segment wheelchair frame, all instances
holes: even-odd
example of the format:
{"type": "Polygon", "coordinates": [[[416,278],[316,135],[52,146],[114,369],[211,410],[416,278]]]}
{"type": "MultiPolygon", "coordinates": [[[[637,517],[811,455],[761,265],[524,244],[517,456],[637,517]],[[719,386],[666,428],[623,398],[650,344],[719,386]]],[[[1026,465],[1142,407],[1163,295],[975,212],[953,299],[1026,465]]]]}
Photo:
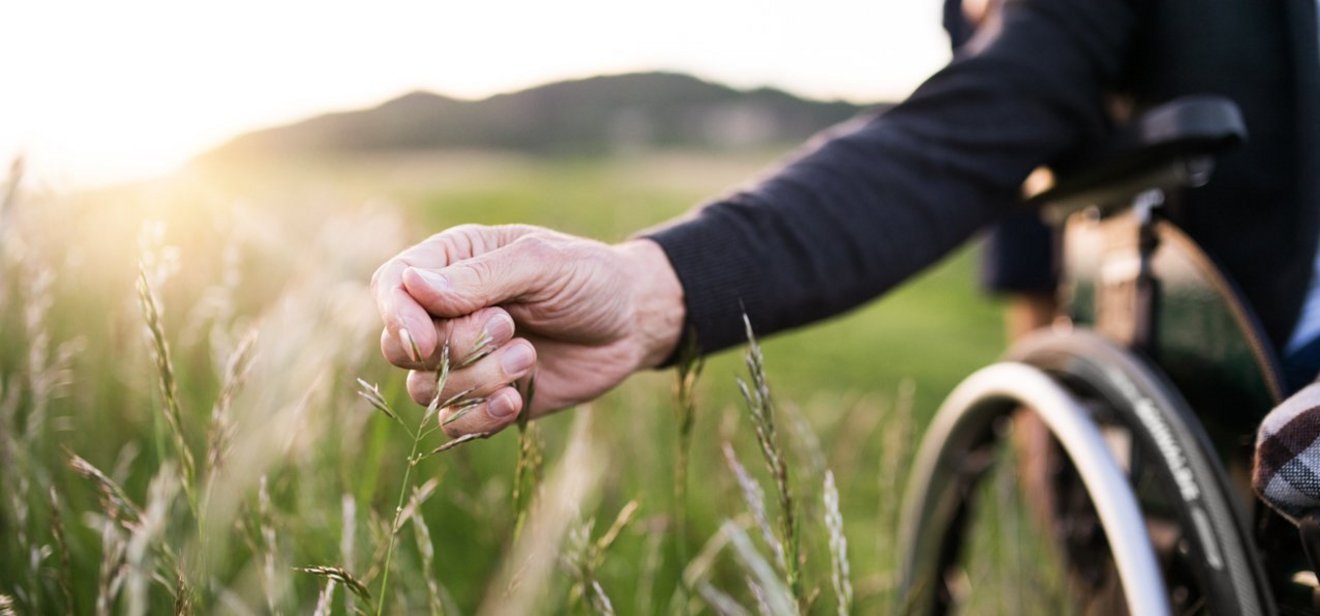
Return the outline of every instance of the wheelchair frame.
{"type": "Polygon", "coordinates": [[[1175,565],[1169,556],[1157,555],[1136,490],[1137,465],[1171,496],[1166,514],[1179,524],[1179,575],[1190,577],[1204,605],[1213,605],[1216,613],[1275,614],[1280,572],[1267,570],[1255,537],[1273,514],[1256,502],[1242,481],[1234,481],[1251,455],[1240,440],[1282,396],[1278,364],[1266,338],[1232,286],[1186,236],[1158,213],[1167,191],[1206,183],[1215,154],[1246,135],[1235,106],[1224,98],[1196,97],[1179,100],[1146,113],[1118,137],[1105,162],[1033,199],[1051,222],[1066,223],[1064,300],[1070,308],[1061,326],[1015,345],[1007,360],[972,374],[945,401],[924,437],[910,479],[900,531],[903,604],[923,613],[945,613],[956,600],[944,577],[959,555],[978,480],[985,475],[990,458],[982,451],[1000,441],[999,424],[1023,407],[1034,410],[1061,446],[1095,509],[1131,614],[1168,614],[1174,605],[1163,571],[1175,565]],[[1211,405],[1250,410],[1213,418],[1207,427],[1191,409],[1211,405]],[[1105,430],[1126,430],[1134,444],[1128,453],[1113,450],[1105,430]],[[1175,326],[1173,319],[1189,319],[1193,324],[1175,326]],[[1189,405],[1182,392],[1194,391],[1189,405]]]}

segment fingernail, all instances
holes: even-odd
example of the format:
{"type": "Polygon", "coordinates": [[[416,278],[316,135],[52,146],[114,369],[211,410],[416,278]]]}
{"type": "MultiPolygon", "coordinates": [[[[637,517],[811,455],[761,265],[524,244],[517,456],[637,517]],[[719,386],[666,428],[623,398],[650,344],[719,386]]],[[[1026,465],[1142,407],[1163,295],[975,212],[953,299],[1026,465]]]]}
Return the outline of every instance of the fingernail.
{"type": "Polygon", "coordinates": [[[522,344],[517,344],[506,350],[500,360],[502,368],[506,375],[519,375],[531,367],[534,362],[535,358],[534,352],[530,345],[524,343],[522,344]]]}
{"type": "Polygon", "coordinates": [[[511,317],[507,313],[500,312],[487,321],[484,327],[487,337],[492,340],[503,341],[512,337],[514,330],[514,323],[511,317]]]}
{"type": "Polygon", "coordinates": [[[409,268],[430,287],[434,290],[441,291],[449,290],[451,286],[447,278],[433,271],[416,268],[409,268]]]}
{"type": "Polygon", "coordinates": [[[410,332],[405,328],[398,329],[398,336],[405,353],[413,362],[420,361],[418,355],[418,348],[410,332]]]}
{"type": "Polygon", "coordinates": [[[514,397],[506,393],[494,396],[488,401],[487,408],[487,412],[492,418],[501,420],[507,418],[516,413],[514,397]]]}

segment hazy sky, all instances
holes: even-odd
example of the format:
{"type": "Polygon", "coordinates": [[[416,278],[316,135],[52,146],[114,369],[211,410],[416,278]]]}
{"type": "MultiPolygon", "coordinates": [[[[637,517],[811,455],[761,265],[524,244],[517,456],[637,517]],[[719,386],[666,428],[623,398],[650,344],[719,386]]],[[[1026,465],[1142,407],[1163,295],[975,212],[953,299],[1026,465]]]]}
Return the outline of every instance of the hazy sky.
{"type": "Polygon", "coordinates": [[[0,153],[6,159],[22,148],[47,177],[80,184],[159,174],[242,130],[294,120],[323,111],[368,106],[416,88],[475,98],[562,78],[651,69],[679,70],[740,86],[774,85],[809,96],[869,101],[900,98],[948,59],[947,42],[940,27],[940,0],[672,0],[641,3],[618,0],[415,2],[410,1],[342,2],[331,0],[232,0],[222,3],[152,0],[93,1],[17,0],[0,4],[0,153]]]}

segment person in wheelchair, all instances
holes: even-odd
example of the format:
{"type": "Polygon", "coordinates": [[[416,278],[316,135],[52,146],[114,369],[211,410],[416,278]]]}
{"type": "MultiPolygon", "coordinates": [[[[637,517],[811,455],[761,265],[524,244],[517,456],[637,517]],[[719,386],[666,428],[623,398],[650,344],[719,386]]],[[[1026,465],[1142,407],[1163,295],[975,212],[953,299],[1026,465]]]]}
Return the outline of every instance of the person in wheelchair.
{"type": "MultiPolygon", "coordinates": [[[[669,366],[688,343],[707,354],[742,342],[744,312],[758,333],[770,334],[830,317],[869,301],[937,261],[980,231],[1025,209],[1020,189],[1031,171],[1046,166],[1058,177],[1080,176],[1082,189],[1054,193],[1063,203],[1139,177],[1151,184],[1133,229],[1163,239],[1168,228],[1198,244],[1246,307],[1259,356],[1281,358],[1288,383],[1277,383],[1276,399],[1295,394],[1267,418],[1267,408],[1217,409],[1229,425],[1262,425],[1255,487],[1268,503],[1295,521],[1320,508],[1319,451],[1312,453],[1320,422],[1320,386],[1305,386],[1320,370],[1320,241],[1320,47],[1316,0],[1010,0],[962,46],[955,59],[894,108],[831,128],[758,183],[700,208],[689,216],[614,246],[538,228],[461,226],[439,233],[382,265],[371,282],[383,318],[382,351],[391,362],[410,371],[409,392],[420,404],[431,399],[440,341],[491,339],[495,351],[450,375],[445,396],[464,391],[486,398],[481,406],[444,426],[451,436],[499,431],[525,412],[534,417],[600,396],[637,370],[669,366]],[[527,376],[536,366],[537,396],[531,409],[508,383],[527,376]],[[1173,185],[1142,173],[1178,164],[1188,176],[1173,185]],[[1217,153],[1212,177],[1187,167],[1217,153]],[[1125,125],[1152,130],[1114,146],[1125,125]],[[1168,111],[1161,106],[1190,96],[1195,104],[1168,111]],[[1103,174],[1086,177],[1099,160],[1103,174]]],[[[1153,345],[1149,337],[1134,335],[1133,348],[1153,345]]]]}

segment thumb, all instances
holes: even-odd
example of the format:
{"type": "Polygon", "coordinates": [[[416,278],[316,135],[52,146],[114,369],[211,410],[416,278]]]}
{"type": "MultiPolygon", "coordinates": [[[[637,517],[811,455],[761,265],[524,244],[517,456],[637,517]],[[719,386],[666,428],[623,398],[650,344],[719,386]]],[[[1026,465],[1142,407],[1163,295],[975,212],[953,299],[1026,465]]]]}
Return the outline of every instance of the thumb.
{"type": "Polygon", "coordinates": [[[516,301],[543,289],[556,278],[554,274],[564,257],[544,239],[533,236],[525,236],[501,248],[437,269],[411,267],[404,271],[402,278],[406,291],[433,316],[444,318],[453,318],[470,314],[482,308],[516,301]]]}

